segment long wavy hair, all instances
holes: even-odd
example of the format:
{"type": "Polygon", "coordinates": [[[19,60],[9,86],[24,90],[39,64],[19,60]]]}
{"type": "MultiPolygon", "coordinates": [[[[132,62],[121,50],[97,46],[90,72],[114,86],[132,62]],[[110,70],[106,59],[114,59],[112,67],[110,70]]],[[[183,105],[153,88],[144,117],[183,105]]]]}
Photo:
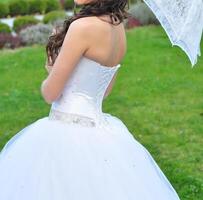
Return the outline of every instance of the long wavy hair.
{"type": "Polygon", "coordinates": [[[62,28],[56,28],[56,32],[49,36],[48,41],[46,47],[47,60],[49,65],[53,65],[58,55],[66,34],[68,30],[71,23],[76,20],[83,17],[92,16],[109,15],[111,20],[110,24],[117,25],[124,21],[124,19],[128,18],[129,14],[126,10],[127,5],[129,10],[129,1],[127,0],[95,0],[83,5],[82,4],[81,8],[77,14],[76,9],[76,4],[75,2],[74,9],[74,15],[63,22],[62,28]]]}

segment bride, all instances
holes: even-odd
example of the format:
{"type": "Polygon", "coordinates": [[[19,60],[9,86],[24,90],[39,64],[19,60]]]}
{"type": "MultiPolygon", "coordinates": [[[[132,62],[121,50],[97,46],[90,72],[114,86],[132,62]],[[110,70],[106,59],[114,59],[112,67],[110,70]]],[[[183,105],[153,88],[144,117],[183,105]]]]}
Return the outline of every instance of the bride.
{"type": "Polygon", "coordinates": [[[5,145],[0,154],[0,200],[7,200],[179,200],[178,195],[147,149],[134,138],[125,125],[120,119],[108,113],[102,112],[102,101],[109,95],[126,52],[126,39],[123,21],[127,16],[125,9],[128,0],[75,0],[75,4],[82,5],[82,9],[70,19],[65,20],[62,28],[50,36],[46,47],[47,53],[47,65],[48,75],[41,85],[41,93],[47,103],[52,104],[49,115],[27,126],[10,139],[5,145]]]}

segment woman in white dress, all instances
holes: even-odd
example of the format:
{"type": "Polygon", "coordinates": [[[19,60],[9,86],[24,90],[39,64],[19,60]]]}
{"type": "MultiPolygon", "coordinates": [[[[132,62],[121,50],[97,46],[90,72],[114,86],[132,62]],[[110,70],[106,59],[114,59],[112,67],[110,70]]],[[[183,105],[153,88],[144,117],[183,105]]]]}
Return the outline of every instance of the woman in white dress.
{"type": "Polygon", "coordinates": [[[127,15],[125,9],[128,0],[77,0],[76,3],[83,5],[81,11],[70,19],[65,20],[63,28],[53,34],[49,39],[47,46],[48,61],[47,66],[49,74],[42,84],[41,92],[46,102],[52,104],[49,115],[32,123],[20,131],[7,142],[0,154],[0,200],[179,200],[177,193],[145,147],[134,138],[125,125],[120,119],[110,114],[102,112],[102,101],[111,91],[116,75],[126,51],[126,40],[123,22],[127,15]]]}

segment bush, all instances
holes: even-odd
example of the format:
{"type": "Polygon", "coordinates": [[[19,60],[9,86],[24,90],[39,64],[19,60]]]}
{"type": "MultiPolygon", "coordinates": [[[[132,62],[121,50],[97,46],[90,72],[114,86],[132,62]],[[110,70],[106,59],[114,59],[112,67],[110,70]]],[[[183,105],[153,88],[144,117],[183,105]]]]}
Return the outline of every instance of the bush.
{"type": "Polygon", "coordinates": [[[46,6],[45,13],[49,13],[48,12],[61,9],[61,6],[58,0],[46,0],[46,6]]]}
{"type": "Polygon", "coordinates": [[[131,16],[126,20],[123,22],[125,22],[124,25],[125,23],[125,28],[130,29],[136,27],[141,26],[140,22],[138,22],[140,21],[135,18],[131,16]]]}
{"type": "Polygon", "coordinates": [[[26,15],[28,16],[21,16],[17,17],[14,21],[13,29],[17,32],[18,32],[24,28],[26,28],[28,26],[33,25],[39,23],[39,20],[38,20],[32,16],[26,15]]]}
{"type": "Polygon", "coordinates": [[[141,2],[144,2],[141,0],[130,0],[130,3],[133,4],[141,2]]]}
{"type": "Polygon", "coordinates": [[[140,3],[137,3],[130,8],[128,12],[132,15],[131,16],[138,20],[142,25],[157,24],[159,24],[159,22],[153,13],[148,6],[144,3],[138,2],[140,3]]]}
{"type": "Polygon", "coordinates": [[[55,23],[53,22],[59,19],[65,19],[67,17],[65,12],[63,11],[52,11],[48,13],[44,16],[43,21],[45,24],[50,23],[55,23]]]}
{"type": "Polygon", "coordinates": [[[54,27],[61,27],[62,28],[64,23],[64,19],[58,19],[54,21],[51,23],[54,27]]]}
{"type": "Polygon", "coordinates": [[[29,6],[29,14],[33,14],[38,13],[43,14],[45,13],[46,5],[46,1],[44,0],[28,0],[29,6]]]}
{"type": "Polygon", "coordinates": [[[0,49],[5,48],[3,47],[10,48],[15,48],[19,47],[23,45],[22,41],[19,36],[11,36],[13,35],[6,33],[8,34],[3,33],[5,34],[0,33],[0,49]]]}
{"type": "Polygon", "coordinates": [[[13,1],[9,2],[9,14],[12,16],[19,15],[23,15],[28,14],[29,10],[29,5],[27,0],[11,0],[13,1]]]}
{"type": "Polygon", "coordinates": [[[54,26],[42,24],[40,23],[41,24],[34,25],[26,28],[21,31],[20,31],[19,35],[21,39],[26,45],[39,44],[46,44],[48,40],[49,35],[52,33],[53,27],[54,26]]]}
{"type": "Polygon", "coordinates": [[[7,24],[0,22],[0,33],[11,33],[11,29],[10,28],[7,24]]]}
{"type": "Polygon", "coordinates": [[[0,18],[7,17],[7,16],[9,13],[9,8],[7,4],[5,3],[0,2],[0,18]]]}
{"type": "Polygon", "coordinates": [[[72,0],[65,0],[64,3],[64,7],[66,10],[71,9],[74,7],[74,1],[72,0]]]}
{"type": "Polygon", "coordinates": [[[61,8],[60,4],[58,0],[28,0],[29,4],[29,13],[32,14],[38,13],[42,14],[52,11],[61,9],[61,8]]]}

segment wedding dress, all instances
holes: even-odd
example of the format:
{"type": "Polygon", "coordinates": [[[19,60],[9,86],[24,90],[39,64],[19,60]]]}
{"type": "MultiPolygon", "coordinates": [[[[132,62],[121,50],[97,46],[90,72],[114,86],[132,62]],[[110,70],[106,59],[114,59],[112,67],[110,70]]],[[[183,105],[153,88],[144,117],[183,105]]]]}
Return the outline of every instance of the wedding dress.
{"type": "Polygon", "coordinates": [[[0,154],[0,200],[180,200],[177,193],[146,148],[136,140],[122,121],[118,118],[102,111],[102,100],[107,87],[121,64],[111,67],[102,65],[95,61],[83,56],[77,65],[73,73],[64,88],[62,95],[52,104],[49,115],[34,122],[20,131],[6,143],[0,154]]]}

